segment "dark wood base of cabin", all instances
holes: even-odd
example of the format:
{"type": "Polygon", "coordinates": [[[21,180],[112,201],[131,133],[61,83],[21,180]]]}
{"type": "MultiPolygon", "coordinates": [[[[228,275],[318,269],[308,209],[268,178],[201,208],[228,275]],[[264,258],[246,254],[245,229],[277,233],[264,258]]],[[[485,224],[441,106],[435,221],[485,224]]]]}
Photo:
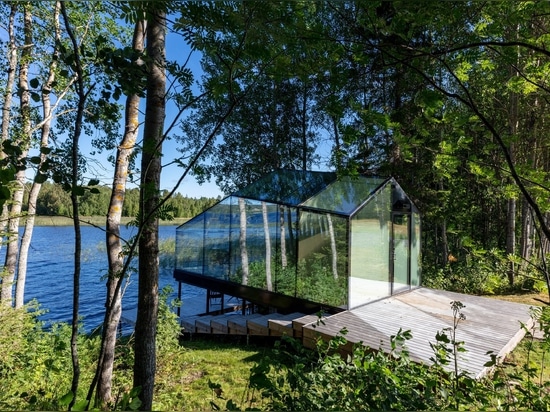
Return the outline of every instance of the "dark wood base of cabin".
{"type": "Polygon", "coordinates": [[[286,314],[298,312],[301,313],[315,313],[319,312],[336,313],[341,312],[343,309],[331,307],[310,301],[243,285],[237,283],[191,273],[177,269],[174,272],[174,278],[179,283],[178,294],[181,300],[181,293],[182,283],[192,285],[222,295],[237,297],[243,301],[243,305],[248,304],[258,305],[267,308],[274,308],[277,312],[286,314]]]}

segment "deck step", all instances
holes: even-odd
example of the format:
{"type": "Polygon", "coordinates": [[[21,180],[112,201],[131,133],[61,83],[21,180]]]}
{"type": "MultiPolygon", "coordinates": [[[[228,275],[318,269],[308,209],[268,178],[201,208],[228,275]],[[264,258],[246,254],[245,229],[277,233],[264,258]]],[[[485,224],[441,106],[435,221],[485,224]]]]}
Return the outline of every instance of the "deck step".
{"type": "Polygon", "coordinates": [[[252,319],[263,316],[260,314],[251,314],[249,315],[233,315],[228,318],[227,325],[229,330],[229,334],[244,335],[249,334],[247,323],[248,319],[252,319]]]}
{"type": "Polygon", "coordinates": [[[225,315],[223,316],[218,316],[212,319],[211,322],[212,333],[215,334],[229,334],[228,322],[228,318],[229,318],[235,315],[225,315]]]}
{"type": "Polygon", "coordinates": [[[294,331],[294,336],[298,338],[302,338],[303,334],[303,330],[304,326],[315,324],[319,321],[319,316],[316,314],[312,314],[310,315],[305,315],[301,317],[293,319],[292,323],[292,327],[294,331]]]}
{"type": "MultiPolygon", "coordinates": [[[[273,321],[274,326],[276,321],[292,321],[292,319],[303,316],[305,315],[301,313],[294,313],[285,315],[277,313],[273,313],[266,315],[260,317],[248,320],[247,323],[248,328],[251,335],[267,336],[271,335],[270,325],[270,321],[273,321]]],[[[281,336],[283,332],[279,333],[279,328],[274,336],[281,336]]]]}
{"type": "Polygon", "coordinates": [[[195,320],[196,330],[197,333],[208,333],[208,334],[212,333],[212,331],[211,320],[215,318],[217,316],[213,315],[204,315],[206,316],[201,316],[199,317],[195,320]]]}
{"type": "Polygon", "coordinates": [[[196,333],[196,325],[195,323],[196,319],[200,317],[199,315],[194,315],[192,316],[188,316],[180,318],[180,325],[185,333],[196,333]]]}
{"type": "Polygon", "coordinates": [[[295,319],[299,319],[306,315],[302,313],[293,313],[279,319],[269,318],[268,323],[269,332],[270,336],[281,336],[286,335],[291,337],[295,336],[295,332],[293,327],[293,323],[295,319]]]}

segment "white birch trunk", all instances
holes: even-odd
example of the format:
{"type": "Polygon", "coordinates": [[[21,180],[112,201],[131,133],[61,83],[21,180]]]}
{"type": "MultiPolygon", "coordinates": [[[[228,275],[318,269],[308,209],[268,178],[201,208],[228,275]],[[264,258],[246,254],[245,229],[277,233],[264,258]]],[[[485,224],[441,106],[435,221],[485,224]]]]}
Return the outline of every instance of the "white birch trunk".
{"type": "MultiPolygon", "coordinates": [[[[23,307],[27,271],[28,253],[32,238],[36,211],[37,200],[42,185],[40,180],[34,180],[30,191],[28,201],[28,215],[22,237],[17,268],[17,280],[16,287],[15,308],[23,307]]],[[[47,159],[46,151],[42,150],[49,148],[49,139],[52,116],[51,101],[50,97],[53,84],[55,80],[55,71],[57,67],[58,52],[57,47],[55,47],[49,69],[48,78],[42,89],[42,97],[43,111],[42,109],[43,120],[41,128],[41,143],[40,162],[38,166],[39,172],[47,159]]],[[[58,41],[60,37],[59,16],[60,4],[56,2],[54,13],[55,36],[58,41]]]]}
{"type": "Polygon", "coordinates": [[[269,222],[267,210],[267,206],[266,202],[262,202],[262,212],[264,232],[265,242],[265,260],[266,282],[267,290],[272,292],[273,288],[272,281],[271,258],[271,239],[269,231],[269,222]]]}
{"type": "Polygon", "coordinates": [[[241,259],[242,282],[243,286],[248,284],[249,274],[249,266],[247,248],[246,241],[246,226],[247,228],[246,219],[246,206],[244,198],[238,198],[239,209],[240,215],[240,230],[239,239],[241,259]]]}
{"type": "Polygon", "coordinates": [[[327,221],[330,240],[331,249],[331,253],[332,273],[334,279],[338,279],[338,275],[337,262],[338,256],[336,244],[336,240],[334,230],[332,219],[330,214],[327,214],[327,221]]]}

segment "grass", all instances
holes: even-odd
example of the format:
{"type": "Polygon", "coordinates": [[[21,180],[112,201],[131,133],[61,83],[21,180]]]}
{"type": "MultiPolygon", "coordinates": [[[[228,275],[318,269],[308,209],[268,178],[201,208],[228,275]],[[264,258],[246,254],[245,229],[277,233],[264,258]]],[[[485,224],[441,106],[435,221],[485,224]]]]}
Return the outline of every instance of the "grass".
{"type": "Polygon", "coordinates": [[[183,338],[181,350],[176,353],[171,352],[169,359],[160,358],[157,365],[156,391],[154,409],[159,410],[210,410],[215,409],[212,402],[224,409],[227,399],[231,399],[240,403],[244,399],[251,368],[263,357],[271,354],[273,346],[272,341],[247,344],[245,337],[239,337],[228,336],[214,339],[195,339],[183,338]]]}
{"type": "MultiPolygon", "coordinates": [[[[262,405],[257,403],[250,405],[244,403],[251,367],[263,357],[273,355],[272,343],[255,344],[247,345],[244,337],[228,337],[204,338],[192,340],[187,339],[182,341],[182,351],[176,356],[172,355],[170,361],[160,360],[158,369],[156,402],[155,409],[188,410],[208,410],[217,409],[211,402],[224,409],[226,405],[226,399],[232,399],[241,405],[258,408],[262,405]],[[218,383],[223,391],[219,395],[215,390],[218,383]]],[[[524,364],[532,367],[536,377],[534,384],[550,381],[550,355],[545,353],[539,340],[526,337],[505,359],[505,371],[510,376],[525,375],[524,364]]],[[[516,294],[493,296],[497,298],[532,305],[540,305],[549,298],[545,292],[537,293],[516,294]]]]}
{"type": "Polygon", "coordinates": [[[541,384],[545,382],[550,382],[550,354],[544,352],[540,341],[530,337],[525,337],[520,343],[511,353],[507,355],[504,361],[505,371],[512,376],[516,374],[526,374],[527,372],[523,366],[527,366],[532,369],[532,373],[536,376],[535,380],[535,384],[541,384]]]}
{"type": "Polygon", "coordinates": [[[531,292],[508,294],[486,296],[488,297],[519,303],[531,305],[536,306],[541,306],[549,303],[549,295],[547,291],[543,291],[539,292],[531,292]]]}

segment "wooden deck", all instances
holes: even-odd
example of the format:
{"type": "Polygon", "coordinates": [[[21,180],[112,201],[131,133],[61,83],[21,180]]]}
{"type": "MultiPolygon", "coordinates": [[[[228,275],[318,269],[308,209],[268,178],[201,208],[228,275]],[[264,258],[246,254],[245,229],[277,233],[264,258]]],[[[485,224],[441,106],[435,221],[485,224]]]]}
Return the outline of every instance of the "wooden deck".
{"type": "MultiPolygon", "coordinates": [[[[195,317],[206,314],[206,290],[204,293],[199,295],[187,298],[183,298],[180,310],[181,314],[181,319],[195,317]]],[[[224,305],[222,309],[221,302],[212,302],[210,309],[211,312],[219,311],[223,311],[227,312],[240,310],[242,306],[242,301],[234,297],[226,296],[223,303],[224,305]]],[[[134,328],[137,315],[137,308],[124,309],[121,318],[121,322],[134,328]]]]}
{"type": "Polygon", "coordinates": [[[491,351],[502,358],[517,345],[524,335],[520,322],[531,328],[530,306],[493,299],[424,288],[419,288],[409,292],[375,301],[355,309],[324,317],[320,323],[316,314],[295,313],[288,315],[273,313],[268,315],[252,314],[242,315],[240,301],[236,299],[225,299],[225,313],[205,315],[206,296],[184,299],[180,319],[183,330],[188,333],[276,336],[288,335],[302,340],[305,346],[313,348],[317,339],[329,340],[346,327],[348,344],[342,350],[351,351],[354,344],[361,343],[373,349],[390,350],[390,337],[400,330],[411,330],[412,338],[406,344],[412,360],[428,364],[433,353],[429,342],[435,343],[436,333],[452,326],[453,316],[450,302],[459,301],[466,307],[461,311],[467,319],[460,321],[457,331],[457,339],[464,342],[467,352],[460,354],[459,369],[479,378],[489,371],[484,365],[490,358],[487,352],[491,351]]]}
{"type": "Polygon", "coordinates": [[[308,345],[319,337],[327,340],[336,335],[345,327],[348,331],[346,338],[351,344],[345,349],[350,350],[352,344],[360,342],[374,349],[390,350],[390,337],[401,329],[412,331],[412,339],[406,343],[412,359],[418,362],[429,363],[433,353],[429,342],[435,343],[436,333],[452,326],[453,319],[450,301],[459,301],[466,307],[461,311],[467,319],[460,321],[457,331],[457,340],[464,341],[466,350],[459,358],[459,369],[479,378],[489,371],[484,365],[490,358],[487,352],[491,351],[502,358],[517,345],[524,335],[520,322],[531,328],[532,322],[529,312],[530,306],[493,299],[424,288],[420,288],[410,292],[383,299],[352,310],[344,312],[325,318],[324,323],[315,327],[306,325],[303,330],[304,344],[308,345]]]}

